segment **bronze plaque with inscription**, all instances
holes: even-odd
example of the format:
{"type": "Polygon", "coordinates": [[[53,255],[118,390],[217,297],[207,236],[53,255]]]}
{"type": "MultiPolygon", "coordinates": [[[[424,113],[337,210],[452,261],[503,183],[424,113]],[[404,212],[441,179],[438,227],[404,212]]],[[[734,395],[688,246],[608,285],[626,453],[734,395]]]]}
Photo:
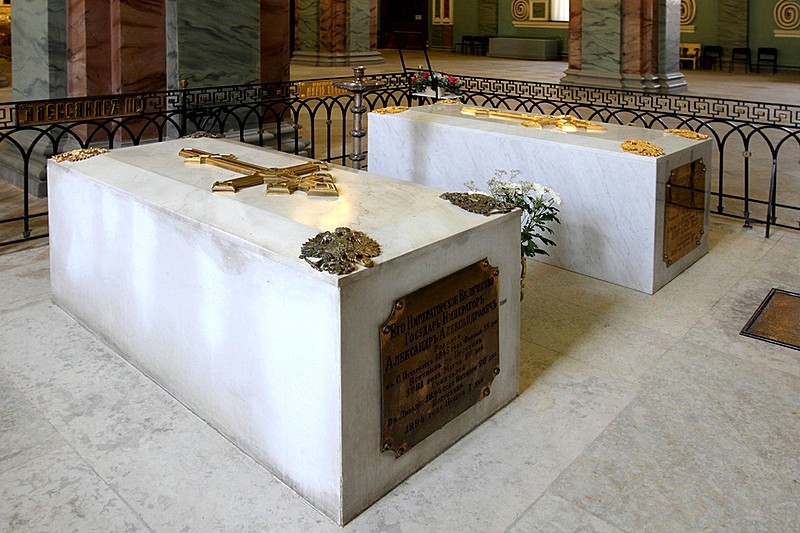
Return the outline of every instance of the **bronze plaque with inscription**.
{"type": "Polygon", "coordinates": [[[664,262],[669,266],[699,246],[704,232],[705,210],[705,181],[706,168],[704,163],[701,159],[677,168],[672,171],[666,186],[664,224],[663,257],[664,262]]]}
{"type": "Polygon", "coordinates": [[[334,80],[316,80],[312,81],[304,81],[298,83],[298,97],[303,99],[316,98],[321,98],[351,94],[349,91],[335,87],[333,84],[334,80]]]}
{"type": "Polygon", "coordinates": [[[382,451],[393,450],[398,457],[489,394],[494,377],[499,374],[499,272],[484,259],[412,293],[396,302],[390,316],[381,329],[382,451]]]}

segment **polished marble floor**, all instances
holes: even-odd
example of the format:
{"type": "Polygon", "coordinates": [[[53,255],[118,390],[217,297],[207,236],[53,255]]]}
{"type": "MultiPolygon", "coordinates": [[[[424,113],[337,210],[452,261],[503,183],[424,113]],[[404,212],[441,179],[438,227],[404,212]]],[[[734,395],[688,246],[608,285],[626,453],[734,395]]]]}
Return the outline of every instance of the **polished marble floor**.
{"type": "MultiPolygon", "coordinates": [[[[800,352],[737,334],[772,286],[800,293],[800,231],[778,230],[765,240],[762,228],[744,229],[738,221],[712,216],[709,254],[652,297],[536,262],[530,262],[522,311],[521,388],[517,399],[350,523],[343,531],[368,532],[783,532],[800,532],[800,352]]],[[[50,302],[48,248],[46,239],[0,255],[0,532],[334,532],[338,528],[50,302]]]]}

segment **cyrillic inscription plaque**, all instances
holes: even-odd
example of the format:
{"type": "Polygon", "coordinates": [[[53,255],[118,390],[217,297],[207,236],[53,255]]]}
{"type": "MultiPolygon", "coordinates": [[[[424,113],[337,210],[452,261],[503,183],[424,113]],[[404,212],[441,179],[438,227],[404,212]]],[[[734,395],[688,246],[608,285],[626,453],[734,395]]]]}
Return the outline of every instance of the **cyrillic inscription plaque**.
{"type": "Polygon", "coordinates": [[[393,450],[398,457],[489,394],[494,377],[499,373],[499,309],[498,296],[499,272],[485,259],[412,293],[396,302],[390,317],[381,328],[382,451],[393,450]]]}
{"type": "Polygon", "coordinates": [[[338,88],[333,85],[334,80],[317,80],[313,81],[298,82],[298,98],[306,99],[313,98],[321,98],[352,94],[346,90],[338,88]]]}
{"type": "Polygon", "coordinates": [[[701,159],[677,168],[671,172],[666,188],[665,201],[663,259],[669,266],[699,246],[704,232],[705,208],[705,176],[706,168],[704,163],[701,159]]]}

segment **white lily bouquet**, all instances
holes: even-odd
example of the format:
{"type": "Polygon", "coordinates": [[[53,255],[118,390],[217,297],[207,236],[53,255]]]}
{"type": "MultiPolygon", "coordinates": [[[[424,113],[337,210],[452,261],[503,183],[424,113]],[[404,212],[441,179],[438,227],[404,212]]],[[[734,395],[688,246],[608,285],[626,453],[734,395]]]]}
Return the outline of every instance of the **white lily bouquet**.
{"type": "MultiPolygon", "coordinates": [[[[517,180],[522,171],[514,170],[509,172],[504,170],[496,170],[494,175],[487,181],[490,195],[498,200],[515,205],[522,210],[521,225],[521,255],[525,257],[533,257],[538,254],[550,255],[543,247],[548,245],[555,246],[555,242],[546,235],[555,233],[547,224],[560,222],[557,216],[559,212],[558,206],[562,205],[562,198],[556,191],[543,185],[525,180],[517,180]]],[[[472,191],[480,192],[473,180],[464,184],[472,191]]]]}

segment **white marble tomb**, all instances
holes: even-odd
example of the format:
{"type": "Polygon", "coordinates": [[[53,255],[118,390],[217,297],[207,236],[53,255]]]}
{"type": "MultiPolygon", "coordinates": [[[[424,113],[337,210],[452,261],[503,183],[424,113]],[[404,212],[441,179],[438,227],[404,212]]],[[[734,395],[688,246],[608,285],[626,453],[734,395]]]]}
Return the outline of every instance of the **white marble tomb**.
{"type": "Polygon", "coordinates": [[[520,120],[462,115],[460,104],[438,104],[414,108],[395,114],[369,114],[369,171],[453,191],[465,191],[465,182],[473,180],[487,191],[486,182],[498,169],[522,171],[521,178],[554,188],[564,199],[559,216],[562,223],[553,225],[557,246],[547,248],[549,256],[537,255],[537,260],[650,294],[654,293],[704,255],[708,249],[708,172],[706,176],[705,230],[699,246],[669,266],[663,259],[664,194],[671,170],[701,158],[710,166],[711,140],[697,141],[656,130],[607,124],[604,132],[562,132],[552,126],[536,129],[523,127],[520,120]],[[659,157],[647,157],[624,152],[619,145],[630,138],[649,141],[663,148],[667,154],[659,157]]]}
{"type": "Polygon", "coordinates": [[[347,522],[515,397],[518,389],[520,306],[519,297],[518,212],[489,217],[468,213],[438,198],[441,190],[338,167],[332,171],[342,196],[338,198],[310,198],[301,193],[281,197],[266,196],[262,185],[233,194],[211,193],[212,182],[236,176],[221,168],[185,164],[178,151],[186,147],[233,155],[261,166],[290,166],[303,158],[226,140],[188,139],[115,150],[80,162],[49,162],[50,251],[53,301],[338,524],[347,522]],[[391,452],[381,453],[380,326],[388,318],[395,300],[485,257],[500,270],[500,373],[492,383],[492,393],[398,458],[391,452]],[[321,231],[343,226],[363,231],[383,246],[374,267],[339,276],[318,272],[298,257],[301,244],[321,231]]]}

